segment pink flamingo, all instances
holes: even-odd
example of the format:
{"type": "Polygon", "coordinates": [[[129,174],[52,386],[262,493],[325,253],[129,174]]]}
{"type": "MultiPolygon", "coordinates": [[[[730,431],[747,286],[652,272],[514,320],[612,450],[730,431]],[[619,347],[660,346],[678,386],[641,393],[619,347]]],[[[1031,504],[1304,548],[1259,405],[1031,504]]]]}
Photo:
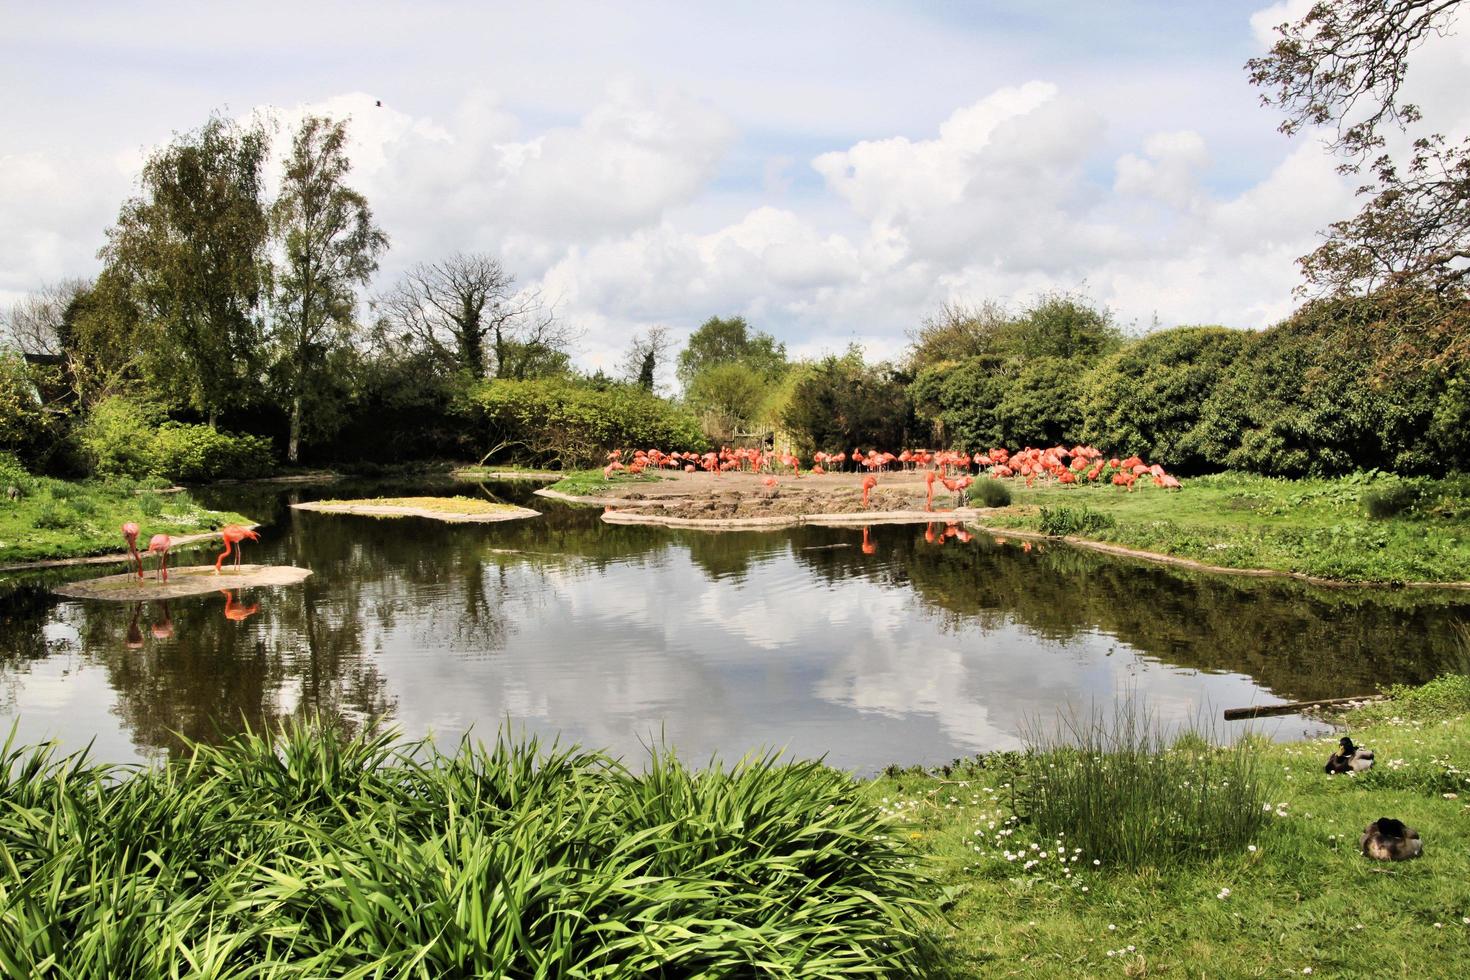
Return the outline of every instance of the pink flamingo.
{"type": "Polygon", "coordinates": [[[220,531],[225,544],[225,549],[217,557],[215,564],[215,572],[219,575],[224,558],[231,554],[232,547],[235,555],[235,567],[238,572],[240,564],[240,551],[239,544],[247,538],[259,542],[259,537],[255,531],[236,525],[226,525],[220,531]]]}
{"type": "Polygon", "coordinates": [[[159,580],[166,582],[168,578],[167,565],[168,552],[171,546],[171,539],[169,535],[161,533],[153,535],[150,539],[147,551],[149,555],[158,554],[161,558],[158,573],[159,580]]]}
{"type": "Polygon", "coordinates": [[[121,531],[126,543],[129,554],[137,569],[137,577],[141,580],[143,575],[141,558],[136,548],[136,540],[140,532],[139,525],[133,522],[126,522],[121,527],[121,531]]]}
{"type": "Polygon", "coordinates": [[[865,476],[862,482],[862,505],[864,509],[868,509],[870,491],[876,486],[877,480],[872,474],[865,476]]]}

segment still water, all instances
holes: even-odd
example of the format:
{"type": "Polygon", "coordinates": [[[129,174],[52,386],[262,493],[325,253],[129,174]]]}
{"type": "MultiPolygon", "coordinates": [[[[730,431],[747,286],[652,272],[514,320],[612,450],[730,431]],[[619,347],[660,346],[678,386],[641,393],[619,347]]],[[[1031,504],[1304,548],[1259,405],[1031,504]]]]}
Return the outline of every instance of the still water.
{"type": "MultiPolygon", "coordinates": [[[[51,739],[113,762],[157,758],[177,748],[176,732],[198,739],[312,714],[358,728],[377,720],[450,744],[468,731],[490,738],[501,725],[613,750],[635,764],[649,741],[663,741],[692,761],[773,747],[866,773],[893,762],[935,764],[980,751],[1017,747],[1024,732],[1053,724],[1059,712],[1138,695],[1167,723],[1217,716],[1224,706],[1362,694],[1389,682],[1427,680],[1457,657],[1455,622],[1470,619],[1469,598],[1378,590],[1319,591],[1297,585],[1184,574],[1057,547],[1023,548],[982,536],[944,539],[942,525],[874,526],[865,551],[861,530],[806,527],[777,532],[716,534],[602,524],[596,511],[533,498],[528,484],[490,484],[465,491],[532,506],[544,515],[527,521],[458,526],[417,519],[381,520],[289,510],[289,502],[323,497],[442,491],[446,488],[336,485],[329,488],[217,489],[197,495],[211,505],[236,509],[265,523],[245,561],[308,566],[315,574],[300,586],[136,604],[67,600],[49,594],[51,584],[114,571],[101,567],[0,578],[0,722],[26,744],[51,739]]],[[[1305,718],[1254,722],[1278,738],[1321,730],[1305,718]]]]}

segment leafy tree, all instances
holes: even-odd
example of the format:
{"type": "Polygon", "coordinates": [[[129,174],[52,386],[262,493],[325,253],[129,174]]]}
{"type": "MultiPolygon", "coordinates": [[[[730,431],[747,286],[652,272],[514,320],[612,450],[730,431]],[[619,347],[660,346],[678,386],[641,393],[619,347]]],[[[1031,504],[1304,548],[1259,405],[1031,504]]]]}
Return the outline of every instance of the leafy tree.
{"type": "Polygon", "coordinates": [[[665,360],[674,343],[667,328],[663,326],[652,326],[644,333],[635,335],[623,362],[622,371],[624,377],[647,391],[655,390],[657,366],[665,360]]]}
{"type": "Polygon", "coordinates": [[[288,462],[297,462],[304,418],[319,376],[332,355],[346,345],[354,322],[357,286],[365,283],[377,268],[377,257],[387,246],[387,237],[374,224],[366,198],[343,183],[351,167],[345,152],[347,135],[345,123],[308,115],[294,137],[291,155],[287,160],[281,192],[271,212],[271,224],[283,248],[283,266],[275,281],[275,335],[280,369],[289,407],[288,462]]]}
{"type": "Polygon", "coordinates": [[[1371,178],[1358,191],[1368,199],[1357,216],[1330,225],[1323,245],[1300,261],[1308,285],[1323,293],[1343,293],[1392,286],[1461,291],[1470,274],[1470,138],[1453,146],[1438,132],[1414,138],[1406,162],[1385,151],[1385,128],[1409,129],[1423,118],[1417,106],[1400,100],[1411,51],[1429,37],[1447,33],[1459,0],[1318,0],[1299,21],[1276,27],[1280,37],[1267,55],[1247,62],[1251,83],[1263,88],[1262,103],[1285,110],[1281,131],[1291,136],[1307,127],[1336,124],[1336,135],[1329,145],[1346,158],[1339,170],[1356,175],[1366,166],[1371,178]]]}
{"type": "Polygon", "coordinates": [[[1064,292],[1040,295],[1005,332],[1000,345],[1002,350],[1022,358],[1093,358],[1116,349],[1122,344],[1122,336],[1109,311],[1093,307],[1085,298],[1064,292]]]}
{"type": "Polygon", "coordinates": [[[19,353],[0,349],[0,452],[10,452],[28,461],[36,460],[53,433],[54,419],[48,412],[25,361],[19,353]]]}
{"type": "Polygon", "coordinates": [[[977,307],[948,302],[935,314],[924,319],[917,331],[909,335],[911,345],[907,361],[912,370],[918,371],[945,361],[957,361],[996,353],[1004,348],[1013,322],[1004,306],[988,300],[977,307]]]}
{"type": "Polygon", "coordinates": [[[515,291],[515,279],[497,259],[482,253],[457,253],[439,262],[414,266],[379,303],[387,318],[415,342],[444,363],[465,371],[475,380],[489,377],[521,379],[563,372],[569,364],[568,349],[575,337],[542,300],[538,291],[515,291]]]}
{"type": "Polygon", "coordinates": [[[155,330],[156,345],[149,350],[149,375],[173,397],[206,414],[212,424],[221,409],[247,401],[257,372],[261,335],[259,308],[266,289],[266,252],[269,224],[263,199],[262,170],[268,149],[267,135],[259,125],[245,128],[215,116],[198,130],[181,136],[149,158],[142,172],[140,194],[125,203],[101,253],[110,274],[126,285],[129,300],[155,330]]]}
{"type": "Polygon", "coordinates": [[[1218,467],[1219,462],[1208,459],[1200,430],[1205,403],[1219,386],[1234,372],[1242,369],[1243,356],[1253,334],[1223,327],[1181,327],[1150,334],[1100,362],[1089,378],[1083,402],[1086,411],[1082,439],[1110,453],[1122,455],[1138,454],[1149,460],[1183,472],[1197,472],[1218,467]]]}
{"type": "Polygon", "coordinates": [[[853,448],[897,447],[902,444],[909,416],[906,392],[889,365],[865,365],[860,348],[853,346],[842,356],[830,356],[815,364],[804,367],[780,413],[780,422],[804,453],[818,450],[850,452],[853,448]]]}
{"type": "Polygon", "coordinates": [[[745,362],[752,371],[774,377],[784,370],[787,362],[784,344],[777,343],[771,335],[759,331],[753,332],[742,316],[728,318],[712,317],[691,334],[684,350],[679,354],[677,373],[681,383],[687,388],[701,371],[718,364],[745,362]]]}
{"type": "Polygon", "coordinates": [[[713,415],[721,435],[730,435],[741,429],[748,429],[757,418],[771,391],[771,381],[767,376],[751,370],[744,362],[728,362],[707,367],[695,376],[685,395],[686,402],[692,407],[713,415]]]}

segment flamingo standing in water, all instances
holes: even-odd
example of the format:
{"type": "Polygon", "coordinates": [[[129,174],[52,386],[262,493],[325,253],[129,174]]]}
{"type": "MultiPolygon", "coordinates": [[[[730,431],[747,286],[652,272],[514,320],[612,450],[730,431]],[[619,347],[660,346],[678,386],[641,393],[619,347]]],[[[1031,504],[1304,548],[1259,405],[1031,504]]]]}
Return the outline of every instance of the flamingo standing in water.
{"type": "Polygon", "coordinates": [[[259,611],[259,603],[254,603],[247,606],[242,604],[236,606],[232,590],[219,590],[227,597],[224,612],[225,619],[235,622],[242,622],[259,611]]]}
{"type": "Polygon", "coordinates": [[[873,475],[869,474],[862,480],[862,505],[865,510],[869,505],[869,495],[871,490],[875,487],[877,483],[876,479],[873,475]]]}
{"type": "Polygon", "coordinates": [[[121,531],[126,543],[130,557],[136,565],[137,575],[141,581],[143,574],[141,558],[136,548],[136,540],[140,532],[139,525],[133,522],[126,522],[121,527],[121,531]]]}
{"type": "Polygon", "coordinates": [[[259,537],[255,531],[236,525],[226,525],[220,531],[225,544],[225,549],[217,557],[215,564],[215,572],[219,575],[224,558],[231,554],[232,547],[235,555],[235,567],[238,572],[240,561],[240,543],[247,538],[259,542],[259,537]]]}
{"type": "Polygon", "coordinates": [[[167,562],[168,552],[171,546],[171,539],[169,535],[160,533],[153,535],[150,539],[147,551],[149,555],[158,554],[160,558],[160,564],[158,572],[159,579],[164,582],[168,581],[167,562]]]}

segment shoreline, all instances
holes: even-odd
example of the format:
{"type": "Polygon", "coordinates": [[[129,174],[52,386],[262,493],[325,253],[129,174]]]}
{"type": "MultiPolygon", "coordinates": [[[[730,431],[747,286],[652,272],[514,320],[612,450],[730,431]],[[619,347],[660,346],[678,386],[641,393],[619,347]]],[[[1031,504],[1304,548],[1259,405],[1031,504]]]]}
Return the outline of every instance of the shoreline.
{"type": "MultiPolygon", "coordinates": [[[[81,566],[96,564],[125,563],[130,560],[128,553],[124,551],[99,555],[79,556],[66,558],[44,559],[31,562],[13,563],[0,565],[0,574],[54,568],[81,566]]],[[[219,531],[213,531],[173,538],[170,546],[171,550],[190,547],[212,539],[218,539],[222,536],[219,531]]],[[[248,529],[259,528],[260,524],[251,522],[239,525],[248,529]]]]}

